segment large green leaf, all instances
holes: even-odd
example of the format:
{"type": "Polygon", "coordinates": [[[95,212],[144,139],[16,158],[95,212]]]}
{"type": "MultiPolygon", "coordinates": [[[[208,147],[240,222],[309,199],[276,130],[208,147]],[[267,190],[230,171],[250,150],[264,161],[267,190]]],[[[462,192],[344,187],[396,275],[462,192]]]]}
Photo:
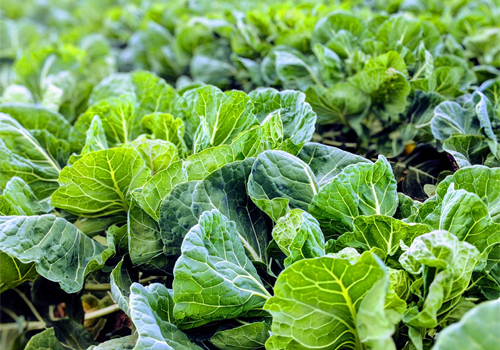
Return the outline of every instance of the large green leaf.
{"type": "Polygon", "coordinates": [[[325,256],[320,258],[302,260],[289,267],[279,276],[274,289],[275,295],[267,301],[265,307],[273,316],[272,334],[266,344],[266,349],[361,349],[363,341],[375,349],[396,349],[390,337],[395,328],[385,315],[384,304],[389,282],[387,272],[382,262],[373,253],[365,252],[355,264],[346,259],[325,256]],[[370,304],[363,302],[366,297],[370,304]]]}
{"type": "Polygon", "coordinates": [[[465,349],[486,350],[500,348],[500,339],[495,335],[500,325],[500,321],[498,316],[500,312],[500,300],[495,300],[482,303],[477,306],[465,314],[462,319],[458,322],[449,326],[439,333],[435,344],[432,350],[467,350],[465,349]]]}
{"type": "Polygon", "coordinates": [[[459,104],[455,102],[445,101],[438,105],[434,111],[434,116],[431,121],[431,127],[433,135],[439,140],[444,141],[451,136],[455,134],[474,135],[480,135],[480,129],[479,121],[476,117],[474,111],[471,109],[462,108],[459,104]]]}
{"type": "Polygon", "coordinates": [[[267,339],[269,338],[269,333],[271,328],[267,322],[261,321],[263,322],[254,322],[230,329],[222,330],[218,331],[210,338],[210,342],[219,349],[224,350],[255,350],[263,348],[267,339]]]}
{"type": "MultiPolygon", "coordinates": [[[[458,190],[462,189],[475,194],[485,203],[492,218],[495,222],[500,222],[500,190],[496,184],[500,181],[500,169],[498,168],[491,169],[484,166],[475,166],[458,170],[453,176],[454,189],[458,190]]],[[[443,189],[446,184],[443,182],[443,189]]]]}
{"type": "Polygon", "coordinates": [[[25,264],[15,258],[10,256],[4,252],[0,251],[0,269],[2,272],[0,275],[0,293],[12,288],[14,288],[25,281],[32,280],[38,275],[34,263],[25,264]]]}
{"type": "Polygon", "coordinates": [[[4,252],[26,264],[34,262],[38,273],[48,279],[59,283],[62,289],[69,293],[78,292],[83,286],[84,276],[91,271],[101,268],[107,259],[115,253],[112,247],[107,249],[85,235],[69,222],[53,215],[42,215],[40,216],[9,216],[0,218],[0,243],[4,252]]]}
{"type": "Polygon", "coordinates": [[[61,138],[67,138],[71,129],[71,126],[65,118],[60,114],[36,105],[32,105],[19,103],[4,103],[0,105],[0,112],[3,113],[8,114],[20,123],[24,128],[29,130],[33,129],[46,130],[56,137],[61,138]]]}
{"type": "Polygon", "coordinates": [[[64,347],[60,343],[58,339],[56,338],[54,328],[48,328],[42,332],[37,334],[32,337],[26,346],[25,350],[38,350],[42,349],[47,350],[64,350],[64,347]]]}
{"type": "Polygon", "coordinates": [[[261,307],[270,296],[261,281],[254,266],[245,253],[245,248],[242,243],[244,239],[238,231],[235,223],[230,221],[217,210],[206,211],[200,216],[199,223],[191,228],[184,240],[181,248],[182,256],[177,260],[174,270],[174,278],[173,287],[175,304],[174,309],[174,316],[182,328],[190,328],[199,326],[215,320],[235,318],[253,309],[261,307]]]}
{"type": "Polygon", "coordinates": [[[129,249],[130,258],[135,265],[139,265],[151,263],[156,266],[161,267],[166,264],[166,257],[163,253],[163,243],[157,221],[155,220],[139,207],[134,199],[131,202],[128,214],[128,223],[127,227],[128,231],[129,249]]]}
{"type": "Polygon", "coordinates": [[[127,212],[130,204],[130,192],[134,189],[141,186],[150,176],[150,172],[141,156],[136,150],[128,148],[116,148],[107,150],[92,152],[83,156],[70,167],[64,168],[59,177],[60,188],[52,195],[52,205],[78,215],[82,215],[90,217],[97,217],[127,212]]]}
{"type": "Polygon", "coordinates": [[[136,193],[134,195],[141,207],[153,218],[158,219],[159,215],[158,211],[162,200],[168,195],[177,184],[193,180],[202,180],[210,174],[225,165],[234,161],[242,160],[249,157],[253,157],[266,150],[278,148],[283,140],[283,128],[281,120],[278,115],[274,115],[266,121],[263,125],[254,127],[247,131],[243,132],[235,138],[230,145],[223,145],[207,149],[198,153],[192,155],[185,160],[176,162],[171,165],[164,171],[159,172],[143,185],[142,189],[136,193]]]}
{"type": "Polygon", "coordinates": [[[135,347],[138,338],[137,334],[131,335],[119,338],[115,338],[104,342],[96,346],[91,346],[86,350],[133,350],[135,347]]]}
{"type": "Polygon", "coordinates": [[[288,204],[292,208],[298,208],[307,210],[309,204],[313,198],[318,192],[319,187],[315,177],[308,165],[298,158],[291,155],[283,151],[269,150],[258,155],[252,167],[252,170],[248,182],[248,193],[256,205],[269,215],[275,222],[280,217],[285,214],[288,209],[288,204]]]}
{"type": "Polygon", "coordinates": [[[398,252],[401,240],[406,244],[411,244],[414,238],[431,231],[427,225],[419,224],[408,224],[404,222],[388,216],[378,215],[371,215],[369,216],[358,216],[353,220],[354,229],[353,233],[347,232],[338,239],[343,243],[348,246],[369,250],[373,248],[377,248],[377,254],[383,253],[380,257],[384,259],[388,256],[393,256],[398,252]]]}
{"type": "Polygon", "coordinates": [[[116,266],[113,270],[110,275],[110,279],[111,291],[113,298],[119,306],[122,311],[130,317],[130,289],[132,285],[133,281],[132,277],[129,272],[127,268],[127,264],[125,263],[123,258],[116,266]]]}
{"type": "Polygon", "coordinates": [[[93,119],[96,115],[100,118],[106,135],[107,140],[110,146],[115,146],[132,141],[143,132],[141,121],[142,117],[138,110],[138,104],[135,95],[129,95],[119,98],[111,98],[103,100],[88,109],[85,113],[80,116],[75,124],[71,134],[70,139],[76,150],[85,143],[86,134],[90,127],[93,119]]]}
{"type": "Polygon", "coordinates": [[[131,319],[135,326],[139,335],[135,348],[135,350],[157,349],[168,350],[201,350],[201,348],[191,342],[185,334],[174,325],[173,312],[174,303],[169,290],[161,284],[157,283],[144,287],[137,283],[131,285],[130,294],[130,309],[131,319]]]}
{"type": "Polygon", "coordinates": [[[320,187],[328,183],[336,176],[342,172],[348,165],[360,163],[370,163],[370,161],[362,157],[342,150],[338,148],[318,143],[308,142],[303,147],[297,157],[307,163],[316,177],[317,180],[320,187]]]}
{"type": "Polygon", "coordinates": [[[323,231],[326,235],[333,235],[347,231],[353,231],[353,220],[360,215],[383,215],[392,216],[396,211],[398,202],[396,181],[390,165],[384,156],[380,156],[376,163],[361,163],[349,165],[329,183],[322,187],[309,206],[309,211],[321,224],[323,231]]]}
{"type": "Polygon", "coordinates": [[[476,194],[468,192],[465,190],[449,190],[443,199],[442,206],[436,209],[441,211],[439,218],[439,227],[436,229],[446,230],[456,235],[460,240],[465,241],[475,246],[481,253],[489,246],[500,243],[500,224],[494,223],[490,216],[487,207],[476,194]]]}
{"type": "Polygon", "coordinates": [[[138,152],[145,162],[146,166],[150,169],[151,176],[168,168],[170,164],[178,160],[178,152],[177,148],[173,143],[166,141],[157,139],[153,140],[143,137],[140,137],[125,146],[128,148],[133,148],[138,152]]]}
{"type": "Polygon", "coordinates": [[[303,259],[319,257],[325,255],[324,237],[317,221],[309,214],[299,209],[293,209],[277,221],[276,225],[273,229],[272,234],[273,238],[279,247],[286,256],[285,264],[286,268],[295,262],[303,259]]]}
{"type": "Polygon", "coordinates": [[[473,245],[459,240],[456,236],[445,231],[434,231],[415,238],[408,250],[401,255],[399,260],[405,270],[414,275],[422,275],[420,284],[424,284],[426,293],[422,302],[409,308],[403,316],[403,321],[407,324],[419,328],[435,328],[438,324],[438,318],[449,312],[460,300],[470,281],[473,270],[479,262],[479,252],[473,245]]]}
{"type": "Polygon", "coordinates": [[[183,121],[179,118],[174,118],[171,114],[165,113],[153,113],[143,117],[142,124],[145,128],[149,129],[154,138],[171,142],[182,152],[186,151],[186,147],[184,140],[184,131],[185,127],[183,121]]]}
{"type": "Polygon", "coordinates": [[[310,140],[315,130],[316,114],[305,100],[305,96],[302,92],[286,90],[280,92],[271,88],[260,88],[252,91],[249,96],[254,106],[252,111],[260,122],[264,121],[266,117],[272,113],[279,113],[283,123],[284,138],[291,140],[295,144],[300,144],[310,140]]]}
{"type": "Polygon", "coordinates": [[[18,177],[12,177],[7,183],[3,192],[0,196],[0,215],[4,216],[17,215],[25,215],[27,216],[48,213],[52,207],[46,202],[40,202],[36,197],[30,187],[25,181],[18,177]]]}
{"type": "MultiPolygon", "coordinates": [[[[29,186],[21,179],[17,177],[13,177],[6,185],[4,192],[0,197],[0,215],[5,216],[17,216],[34,215],[46,213],[52,208],[45,202],[39,202],[29,186]]],[[[12,257],[0,250],[0,269],[2,272],[0,276],[0,292],[15,287],[25,281],[34,279],[38,274],[35,268],[35,264],[31,263],[25,264],[14,257],[12,257]]]]}
{"type": "Polygon", "coordinates": [[[249,257],[254,261],[264,263],[266,259],[266,250],[270,228],[270,223],[266,215],[255,206],[246,192],[246,184],[255,158],[248,159],[227,164],[204,179],[199,181],[190,181],[176,186],[164,200],[161,207],[159,224],[163,241],[165,245],[164,250],[167,255],[179,254],[181,244],[187,232],[198,223],[199,218],[204,211],[217,209],[230,220],[235,222],[237,230],[249,257]]]}
{"type": "Polygon", "coordinates": [[[0,185],[3,187],[8,180],[13,176],[19,176],[31,186],[38,197],[42,198],[53,191],[57,187],[56,180],[61,168],[58,163],[30,132],[14,119],[5,114],[0,114],[0,135],[2,152],[0,152],[2,165],[0,169],[0,185]]]}
{"type": "Polygon", "coordinates": [[[178,96],[177,92],[161,78],[150,72],[144,71],[136,71],[129,74],[125,73],[119,73],[110,75],[95,86],[89,98],[89,105],[92,106],[102,101],[113,97],[118,98],[125,95],[136,96],[138,103],[141,114],[146,114],[159,112],[162,113],[172,112],[178,96]]]}
{"type": "Polygon", "coordinates": [[[443,149],[452,155],[460,168],[478,164],[483,165],[490,153],[490,149],[484,136],[478,135],[470,135],[454,134],[443,143],[443,149]]]}
{"type": "Polygon", "coordinates": [[[229,143],[241,132],[250,128],[258,123],[257,119],[250,113],[249,108],[252,104],[249,104],[250,99],[245,93],[237,91],[229,91],[224,93],[214,86],[205,86],[188,91],[183,96],[186,118],[187,144],[192,146],[194,151],[197,152],[209,147],[229,143]],[[188,139],[194,135],[194,140],[188,139]]]}
{"type": "MultiPolygon", "coordinates": [[[[371,100],[370,96],[354,85],[346,82],[339,82],[328,88],[318,85],[311,86],[306,92],[306,100],[313,108],[317,115],[317,124],[341,123],[348,126],[356,127],[358,117],[363,117],[366,113],[370,105],[371,100]]],[[[359,127],[354,129],[358,131],[359,127]]]]}

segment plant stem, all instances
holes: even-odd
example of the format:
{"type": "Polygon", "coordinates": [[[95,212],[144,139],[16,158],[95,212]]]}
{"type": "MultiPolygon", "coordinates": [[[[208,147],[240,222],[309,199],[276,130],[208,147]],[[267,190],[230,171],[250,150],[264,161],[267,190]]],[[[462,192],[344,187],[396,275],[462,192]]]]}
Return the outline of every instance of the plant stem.
{"type": "MultiPolygon", "coordinates": [[[[30,330],[42,329],[46,327],[46,326],[45,322],[40,322],[37,321],[33,322],[23,322],[22,326],[23,329],[30,330]]],[[[20,327],[19,323],[8,323],[4,324],[0,324],[0,331],[4,331],[15,330],[19,329],[20,327]]]]}
{"type": "Polygon", "coordinates": [[[89,320],[94,319],[105,316],[120,310],[118,304],[114,304],[95,311],[93,311],[85,314],[85,320],[89,320]]]}
{"type": "Polygon", "coordinates": [[[21,298],[23,299],[30,309],[39,322],[45,323],[43,319],[34,306],[31,302],[25,295],[25,294],[20,291],[16,288],[14,288],[14,291],[18,293],[21,298]]]}

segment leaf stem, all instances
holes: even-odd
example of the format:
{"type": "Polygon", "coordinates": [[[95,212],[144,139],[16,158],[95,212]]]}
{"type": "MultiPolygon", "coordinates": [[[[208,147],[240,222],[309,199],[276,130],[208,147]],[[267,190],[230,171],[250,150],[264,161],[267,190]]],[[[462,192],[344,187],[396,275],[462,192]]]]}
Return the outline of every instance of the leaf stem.
{"type": "Polygon", "coordinates": [[[113,304],[111,305],[106,307],[95,311],[90,312],[85,314],[85,320],[89,320],[94,319],[108,315],[120,310],[118,304],[113,304]]]}
{"type": "MultiPolygon", "coordinates": [[[[22,325],[23,328],[26,328],[26,330],[33,330],[42,329],[46,327],[46,326],[45,322],[42,322],[37,321],[33,322],[23,322],[22,325]]],[[[18,323],[7,323],[5,324],[0,324],[0,331],[4,332],[2,331],[16,330],[20,328],[20,324],[18,323]]]]}
{"type": "Polygon", "coordinates": [[[14,288],[14,291],[23,299],[30,309],[39,322],[45,323],[43,319],[34,306],[31,302],[25,295],[25,294],[20,291],[16,288],[14,288]]]}

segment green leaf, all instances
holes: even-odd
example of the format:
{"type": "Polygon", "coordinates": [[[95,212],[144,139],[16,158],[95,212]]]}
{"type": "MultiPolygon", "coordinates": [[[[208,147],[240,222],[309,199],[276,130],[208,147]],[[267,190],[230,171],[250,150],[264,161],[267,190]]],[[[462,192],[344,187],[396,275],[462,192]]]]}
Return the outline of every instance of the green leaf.
{"type": "Polygon", "coordinates": [[[61,168],[57,161],[44,149],[33,135],[14,119],[5,114],[0,114],[0,136],[1,140],[0,147],[2,151],[0,154],[2,166],[0,171],[1,177],[0,184],[2,188],[8,180],[13,176],[19,176],[29,184],[40,199],[49,194],[57,187],[56,180],[61,168]]]}
{"type": "Polygon", "coordinates": [[[41,350],[39,349],[48,350],[64,350],[64,348],[56,337],[55,334],[54,328],[48,328],[42,332],[37,334],[32,337],[26,346],[25,350],[41,350]]]}
{"type": "Polygon", "coordinates": [[[30,130],[30,132],[39,143],[42,148],[46,151],[49,156],[57,162],[61,168],[67,165],[69,157],[70,157],[71,149],[70,143],[63,139],[59,139],[45,130],[30,130]]]}
{"type": "Polygon", "coordinates": [[[167,255],[175,255],[180,253],[180,247],[186,233],[197,224],[203,212],[217,209],[230,220],[235,222],[237,230],[250,259],[262,263],[266,262],[266,250],[270,228],[270,222],[266,215],[255,206],[246,192],[246,186],[254,158],[248,159],[227,164],[204,179],[199,181],[191,181],[177,185],[163,201],[160,211],[160,218],[159,225],[164,245],[164,250],[167,255]]]}
{"type": "Polygon", "coordinates": [[[59,177],[60,188],[52,196],[51,202],[55,206],[77,215],[83,215],[89,217],[99,217],[128,211],[130,203],[130,192],[145,182],[149,177],[149,171],[139,153],[135,149],[121,148],[91,152],[83,156],[70,167],[64,168],[59,177]]]}
{"type": "Polygon", "coordinates": [[[108,143],[111,147],[130,142],[139,136],[143,131],[141,122],[142,116],[138,110],[138,103],[134,95],[129,95],[119,98],[111,98],[103,100],[88,109],[85,113],[80,116],[75,124],[69,139],[76,147],[84,144],[89,129],[93,119],[96,115],[100,118],[108,143]]]}
{"type": "Polygon", "coordinates": [[[114,250],[105,248],[86,236],[75,227],[64,219],[51,215],[42,215],[40,216],[10,216],[0,218],[0,243],[4,252],[26,264],[34,262],[38,273],[48,279],[59,283],[62,289],[69,293],[78,292],[83,286],[84,275],[102,267],[107,259],[114,254],[114,250]]]}
{"type": "Polygon", "coordinates": [[[324,233],[328,236],[353,230],[353,219],[361,215],[383,215],[392,216],[396,211],[398,202],[397,191],[397,184],[390,165],[384,156],[380,156],[376,163],[361,163],[350,165],[346,168],[329,183],[322,187],[309,206],[309,212],[319,221],[324,233]]]}
{"type": "Polygon", "coordinates": [[[115,338],[104,342],[96,346],[91,346],[86,350],[134,350],[138,337],[136,334],[131,335],[119,338],[115,338]]]}
{"type": "Polygon", "coordinates": [[[452,155],[460,168],[475,165],[483,165],[490,153],[490,148],[484,137],[480,135],[468,135],[454,134],[443,142],[443,149],[452,155]]]}
{"type": "Polygon", "coordinates": [[[371,99],[369,95],[365,93],[359,88],[347,82],[341,82],[335,84],[328,88],[318,85],[311,86],[306,92],[306,100],[313,108],[317,115],[317,124],[341,123],[345,125],[353,127],[358,131],[356,127],[357,121],[360,117],[364,117],[370,106],[371,99]]]}
{"type": "Polygon", "coordinates": [[[468,192],[465,190],[449,190],[443,199],[441,210],[438,229],[442,230],[446,230],[455,235],[462,241],[465,241],[475,246],[481,252],[491,245],[500,243],[500,224],[494,223],[490,216],[487,207],[476,194],[468,192]]]}
{"type": "Polygon", "coordinates": [[[128,148],[134,148],[141,156],[145,162],[146,165],[150,170],[152,176],[159,172],[167,169],[170,164],[178,160],[178,151],[176,146],[170,142],[162,140],[151,140],[144,137],[140,137],[125,146],[128,148]]]}
{"type": "Polygon", "coordinates": [[[360,89],[365,93],[371,96],[372,104],[389,115],[404,112],[406,105],[406,98],[411,90],[410,86],[405,77],[406,73],[406,66],[403,59],[394,51],[373,58],[367,62],[364,69],[349,79],[352,84],[360,89]]]}
{"type": "Polygon", "coordinates": [[[273,315],[272,334],[266,344],[266,349],[305,349],[309,348],[320,349],[361,349],[363,341],[375,349],[388,349],[395,348],[390,338],[394,328],[384,313],[384,303],[389,281],[386,269],[379,259],[370,252],[365,252],[355,264],[346,259],[326,256],[320,258],[301,260],[289,267],[279,275],[274,288],[275,295],[266,302],[264,308],[273,315]],[[388,347],[376,346],[377,340],[388,347]]]}
{"type": "Polygon", "coordinates": [[[461,169],[456,172],[453,177],[453,182],[456,190],[463,189],[469,192],[474,193],[480,197],[483,202],[487,205],[489,214],[495,222],[500,222],[500,197],[498,196],[499,190],[495,183],[496,182],[500,181],[500,169],[496,168],[492,169],[482,166],[475,166],[469,168],[461,169]]]}
{"type": "Polygon", "coordinates": [[[284,138],[289,139],[295,144],[300,144],[308,141],[311,139],[315,129],[316,114],[305,100],[305,94],[301,92],[285,90],[280,92],[271,88],[261,88],[252,91],[249,96],[254,106],[252,112],[260,122],[264,121],[269,115],[279,113],[283,123],[284,138]]]}
{"type": "Polygon", "coordinates": [[[157,221],[150,216],[138,206],[135,200],[132,200],[128,213],[128,223],[129,251],[130,257],[134,265],[139,265],[151,263],[155,261],[154,265],[162,266],[166,264],[166,258],[163,253],[163,243],[157,221]]]}
{"type": "Polygon", "coordinates": [[[0,105],[0,112],[7,114],[19,122],[24,128],[29,130],[34,129],[46,130],[56,137],[64,139],[68,137],[71,129],[71,126],[65,118],[61,114],[49,110],[40,106],[20,103],[4,103],[0,105]]]}
{"type": "Polygon", "coordinates": [[[171,114],[165,113],[154,113],[144,116],[142,119],[142,125],[147,129],[151,131],[153,138],[168,141],[172,143],[182,152],[187,152],[187,147],[184,141],[184,122],[179,118],[174,118],[171,114]]]}
{"type": "Polygon", "coordinates": [[[440,141],[444,141],[454,134],[475,135],[479,135],[479,122],[475,115],[474,110],[463,108],[456,102],[445,101],[439,104],[434,111],[434,116],[431,121],[431,127],[433,135],[440,141]]]}
{"type": "Polygon", "coordinates": [[[255,350],[263,348],[267,339],[269,338],[270,326],[265,322],[255,322],[246,324],[235,328],[217,331],[210,339],[210,342],[219,349],[224,350],[255,350]]]}
{"type": "Polygon", "coordinates": [[[348,31],[358,38],[362,37],[366,30],[365,22],[357,16],[347,11],[341,10],[337,10],[320,19],[315,25],[312,36],[312,42],[315,43],[319,42],[325,44],[329,42],[333,34],[342,31],[348,31]]]}
{"type": "Polygon", "coordinates": [[[124,259],[122,259],[111,272],[110,277],[111,292],[114,299],[122,311],[130,317],[130,289],[132,285],[133,281],[132,277],[129,272],[126,263],[124,266],[124,259]]]}
{"type": "Polygon", "coordinates": [[[3,192],[0,196],[0,213],[2,216],[19,215],[23,215],[27,216],[48,213],[53,208],[46,202],[39,202],[30,187],[25,181],[18,177],[12,177],[7,183],[3,192]]]}
{"type": "Polygon", "coordinates": [[[230,145],[223,145],[207,149],[199,153],[194,154],[183,161],[175,162],[164,171],[158,173],[143,185],[142,189],[133,195],[141,206],[152,218],[159,219],[159,210],[161,202],[172,190],[178,184],[193,180],[201,180],[207,177],[211,173],[219,169],[226,164],[254,156],[268,149],[274,149],[280,146],[283,139],[283,129],[281,120],[278,115],[274,115],[266,121],[263,125],[254,127],[247,131],[243,132],[235,138],[230,145]]]}
{"type": "Polygon", "coordinates": [[[354,233],[346,233],[339,238],[340,241],[345,242],[346,245],[367,250],[377,247],[377,254],[383,253],[382,260],[394,255],[398,252],[401,240],[406,244],[411,244],[414,238],[426,233],[430,232],[429,226],[421,224],[408,224],[404,222],[388,216],[378,215],[372,215],[370,216],[358,216],[353,220],[354,229],[354,233]]]}
{"type": "Polygon", "coordinates": [[[175,304],[174,309],[174,316],[181,328],[193,328],[215,320],[235,318],[253,309],[261,307],[270,296],[261,281],[254,266],[247,256],[235,223],[230,221],[217,210],[205,211],[201,216],[198,224],[191,228],[184,240],[181,248],[182,256],[177,260],[174,270],[174,278],[173,287],[175,304]]]}
{"type": "Polygon", "coordinates": [[[325,246],[323,234],[316,219],[306,212],[299,209],[293,209],[278,220],[272,232],[272,236],[282,251],[287,257],[285,260],[285,267],[289,266],[295,262],[304,259],[319,257],[325,255],[325,246]]]}
{"type": "Polygon", "coordinates": [[[308,165],[298,158],[291,155],[283,151],[268,150],[258,155],[252,167],[252,170],[248,182],[248,193],[256,205],[263,210],[276,221],[282,215],[286,214],[287,206],[283,207],[280,203],[288,203],[291,209],[298,208],[307,210],[309,204],[318,191],[319,186],[314,175],[308,165]],[[272,200],[279,200],[278,208],[276,208],[276,202],[272,200]]]}
{"type": "Polygon", "coordinates": [[[135,326],[139,335],[135,348],[135,350],[142,350],[154,348],[169,350],[201,350],[201,348],[191,342],[185,334],[174,325],[173,312],[174,303],[170,293],[165,286],[157,283],[144,287],[137,283],[131,285],[130,302],[130,307],[131,319],[135,326]]]}
{"type": "Polygon", "coordinates": [[[136,97],[141,115],[158,112],[163,113],[172,112],[178,96],[177,92],[161,78],[151,72],[145,71],[137,71],[130,73],[118,73],[110,75],[95,86],[89,99],[89,106],[93,106],[102,101],[111,98],[119,98],[123,96],[127,96],[136,97]]]}
{"type": "Polygon", "coordinates": [[[86,138],[85,145],[82,150],[80,154],[83,155],[94,151],[105,150],[109,148],[104,128],[102,123],[98,115],[95,115],[92,119],[91,123],[88,130],[86,134],[86,138]]]}
{"type": "Polygon", "coordinates": [[[305,92],[311,85],[315,84],[322,85],[318,71],[309,65],[305,56],[300,52],[293,50],[274,50],[275,59],[276,73],[279,79],[284,82],[284,86],[287,88],[298,89],[305,92]]]}
{"type": "Polygon", "coordinates": [[[398,193],[398,208],[394,214],[394,218],[401,220],[407,219],[416,214],[418,210],[422,203],[411,198],[402,193],[398,193]]]}
{"type": "Polygon", "coordinates": [[[500,347],[500,339],[495,335],[500,323],[498,317],[500,310],[500,300],[495,300],[482,303],[466,313],[460,321],[446,328],[439,333],[435,344],[432,350],[457,350],[474,349],[481,350],[494,349],[500,347]]]}
{"type": "Polygon", "coordinates": [[[31,263],[25,264],[15,258],[10,256],[4,252],[0,251],[0,269],[2,272],[0,275],[0,294],[6,290],[13,288],[26,281],[33,280],[38,274],[35,268],[35,264],[31,263]]]}
{"type": "Polygon", "coordinates": [[[403,253],[399,260],[404,269],[414,275],[422,275],[422,281],[425,285],[426,292],[423,302],[408,309],[403,316],[403,321],[407,324],[419,328],[435,328],[438,324],[438,318],[443,316],[451,310],[458,302],[469,284],[473,270],[479,262],[479,251],[472,245],[466,242],[461,242],[456,236],[445,231],[434,231],[415,238],[408,250],[403,253]]]}
{"type": "Polygon", "coordinates": [[[352,164],[363,163],[370,163],[370,161],[360,156],[341,150],[341,149],[318,143],[309,142],[306,143],[297,157],[304,161],[310,168],[316,177],[317,180],[320,187],[328,183],[348,166],[352,164]]]}
{"type": "Polygon", "coordinates": [[[186,129],[188,138],[198,132],[202,117],[206,124],[208,141],[208,145],[198,145],[194,144],[194,140],[187,140],[188,146],[192,145],[195,152],[196,153],[210,146],[216,146],[229,143],[241,132],[249,129],[253,126],[258,124],[257,120],[249,111],[249,103],[250,99],[245,93],[238,91],[228,91],[224,93],[214,86],[205,86],[188,91],[183,96],[186,119],[186,129]]]}

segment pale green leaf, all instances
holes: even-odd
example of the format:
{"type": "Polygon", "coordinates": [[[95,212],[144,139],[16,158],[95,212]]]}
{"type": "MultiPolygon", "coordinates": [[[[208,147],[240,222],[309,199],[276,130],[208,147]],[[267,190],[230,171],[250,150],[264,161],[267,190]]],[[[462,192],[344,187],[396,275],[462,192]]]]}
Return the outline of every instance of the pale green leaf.
{"type": "MultiPolygon", "coordinates": [[[[274,288],[275,295],[266,302],[265,309],[273,315],[272,334],[266,344],[266,349],[361,349],[363,340],[372,346],[377,339],[386,344],[393,343],[390,339],[394,327],[384,315],[384,304],[386,291],[388,287],[388,276],[385,267],[373,253],[365,252],[355,264],[346,259],[325,256],[320,258],[301,260],[289,267],[279,275],[274,288]],[[373,317],[377,317],[377,323],[369,325],[373,317]],[[367,297],[369,305],[363,303],[367,297]],[[357,319],[360,312],[361,319],[357,319]]],[[[377,349],[389,349],[392,347],[373,347],[377,349]]]]}
{"type": "Polygon", "coordinates": [[[92,152],[83,156],[70,167],[64,168],[59,177],[60,188],[52,195],[51,203],[55,206],[77,215],[92,217],[104,216],[128,211],[130,202],[130,192],[145,182],[150,176],[149,171],[139,153],[133,149],[127,148],[116,148],[107,150],[92,152]]]}
{"type": "Polygon", "coordinates": [[[307,210],[309,204],[313,198],[318,192],[319,187],[315,177],[308,165],[298,158],[291,155],[283,151],[269,150],[258,155],[252,167],[252,170],[248,182],[248,193],[256,205],[263,210],[275,220],[286,213],[286,207],[284,208],[279,204],[284,201],[268,203],[276,199],[281,200],[286,200],[291,209],[297,208],[307,210]],[[280,208],[276,209],[277,204],[280,208]]]}
{"type": "Polygon", "coordinates": [[[319,257],[325,255],[325,250],[324,237],[317,221],[309,214],[299,209],[294,209],[279,219],[272,231],[272,236],[282,251],[287,257],[285,260],[285,267],[289,266],[295,262],[304,259],[319,257]]]}
{"type": "Polygon", "coordinates": [[[191,228],[184,239],[181,249],[182,254],[175,265],[173,287],[175,304],[174,309],[174,316],[182,328],[190,328],[199,326],[215,320],[235,318],[253,309],[261,307],[270,296],[269,292],[264,287],[253,264],[247,256],[235,223],[230,221],[217,210],[206,211],[200,216],[199,223],[191,228]]]}
{"type": "Polygon", "coordinates": [[[83,286],[84,278],[87,273],[102,267],[105,261],[115,253],[113,248],[107,249],[85,235],[69,222],[53,215],[43,215],[41,216],[19,216],[1,217],[0,222],[0,243],[4,252],[26,264],[34,262],[38,273],[48,279],[59,283],[62,289],[69,293],[78,292],[83,286]]]}
{"type": "Polygon", "coordinates": [[[236,222],[236,228],[250,259],[262,263],[266,262],[266,250],[270,228],[270,221],[265,214],[256,207],[246,192],[246,186],[254,158],[248,159],[227,164],[204,179],[197,181],[191,181],[177,185],[164,200],[161,207],[159,224],[163,241],[165,245],[164,250],[167,255],[179,254],[182,241],[189,230],[198,223],[199,218],[203,212],[217,209],[230,220],[236,222]]]}
{"type": "Polygon", "coordinates": [[[376,163],[361,163],[350,165],[346,168],[329,183],[322,187],[309,206],[309,212],[319,221],[326,236],[353,230],[353,220],[360,215],[383,215],[392,216],[396,211],[398,202],[396,181],[389,163],[384,156],[380,156],[376,163]]]}
{"type": "Polygon", "coordinates": [[[263,348],[267,339],[269,338],[270,326],[265,322],[255,322],[247,324],[235,328],[217,331],[210,339],[210,342],[220,350],[255,350],[263,348]]]}
{"type": "Polygon", "coordinates": [[[310,167],[316,178],[320,187],[330,182],[333,178],[339,174],[348,166],[352,164],[363,163],[370,163],[370,161],[362,157],[342,150],[338,148],[318,143],[310,142],[306,143],[297,157],[304,161],[310,167]]]}
{"type": "Polygon", "coordinates": [[[498,316],[500,312],[500,300],[495,300],[482,303],[477,306],[465,314],[462,319],[458,322],[449,326],[439,333],[435,344],[432,350],[486,350],[500,348],[500,340],[497,335],[497,331],[500,326],[500,321],[498,316]]]}
{"type": "Polygon", "coordinates": [[[144,287],[137,283],[131,285],[130,294],[130,309],[131,319],[135,326],[139,337],[133,350],[159,349],[164,350],[201,350],[201,348],[191,342],[185,334],[174,325],[173,312],[174,303],[169,290],[161,284],[157,283],[144,287]]]}

